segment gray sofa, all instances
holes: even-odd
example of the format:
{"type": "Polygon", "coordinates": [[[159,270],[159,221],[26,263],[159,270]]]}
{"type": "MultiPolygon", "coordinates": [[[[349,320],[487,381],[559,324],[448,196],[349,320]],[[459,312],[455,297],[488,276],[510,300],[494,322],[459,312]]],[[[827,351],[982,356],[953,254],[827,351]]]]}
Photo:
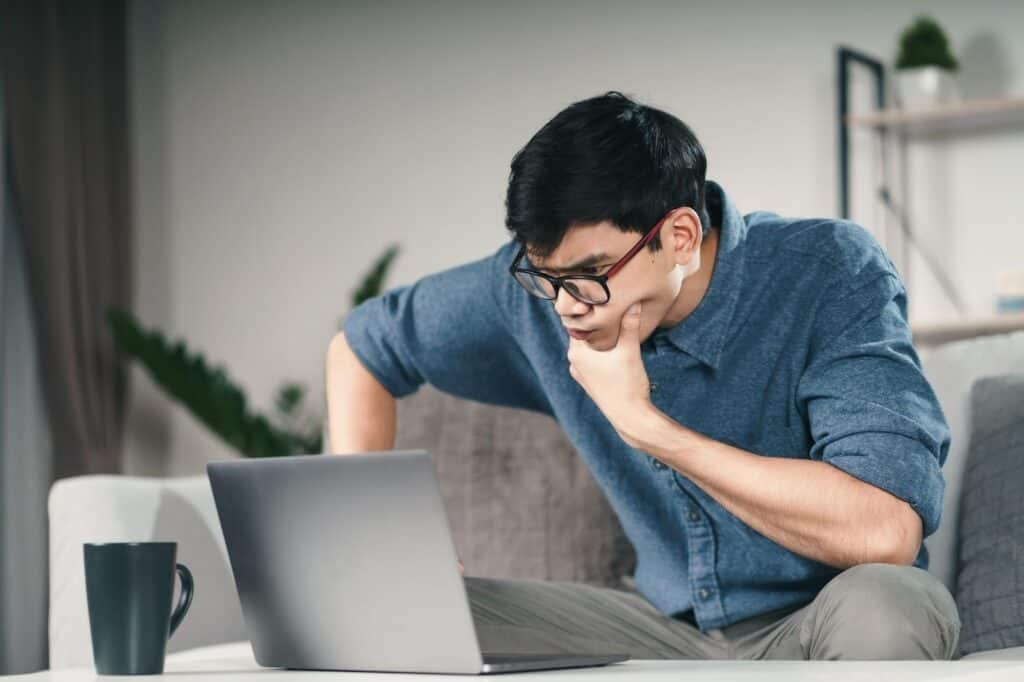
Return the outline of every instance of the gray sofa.
{"type": "MultiPolygon", "coordinates": [[[[470,575],[579,581],[618,587],[635,563],[631,548],[602,494],[556,424],[542,415],[469,403],[426,388],[399,403],[399,447],[428,449],[433,452],[459,553],[470,575]]],[[[177,479],[149,479],[112,476],[88,476],[62,480],[52,487],[49,503],[51,529],[50,652],[52,669],[92,665],[81,556],[82,542],[159,539],[179,541],[179,558],[195,572],[198,592],[190,614],[169,645],[169,652],[245,639],[245,632],[210,491],[204,475],[177,479]]],[[[972,423],[980,418],[971,412],[972,388],[981,378],[1024,372],[1024,332],[956,342],[921,353],[924,366],[942,404],[955,439],[944,469],[948,486],[940,531],[926,540],[932,557],[931,570],[957,594],[958,549],[968,538],[959,538],[960,503],[972,423]]],[[[1009,648],[1017,634],[1016,623],[1024,623],[1021,591],[1008,607],[991,591],[974,592],[982,603],[976,618],[960,604],[964,623],[975,623],[979,640],[995,644],[972,658],[1024,658],[1024,648],[1009,648]]],[[[986,529],[989,544],[973,554],[983,560],[992,538],[1014,551],[1024,544],[1022,535],[998,536],[1002,523],[986,529]]],[[[985,400],[1008,395],[1002,384],[984,394],[985,400]]],[[[1024,563],[1017,564],[1017,572],[1024,575],[1024,563]]],[[[974,524],[986,528],[981,517],[974,524]]]]}

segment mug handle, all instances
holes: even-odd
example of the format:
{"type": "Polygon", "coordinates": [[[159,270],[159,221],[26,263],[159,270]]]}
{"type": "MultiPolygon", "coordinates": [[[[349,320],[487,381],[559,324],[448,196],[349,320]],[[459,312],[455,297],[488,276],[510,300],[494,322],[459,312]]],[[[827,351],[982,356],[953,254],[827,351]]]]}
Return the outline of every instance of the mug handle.
{"type": "Polygon", "coordinates": [[[178,563],[176,567],[177,574],[181,581],[181,593],[179,597],[178,603],[171,617],[168,638],[170,638],[181,623],[190,607],[192,600],[194,589],[194,580],[191,572],[185,565],[178,563]]]}

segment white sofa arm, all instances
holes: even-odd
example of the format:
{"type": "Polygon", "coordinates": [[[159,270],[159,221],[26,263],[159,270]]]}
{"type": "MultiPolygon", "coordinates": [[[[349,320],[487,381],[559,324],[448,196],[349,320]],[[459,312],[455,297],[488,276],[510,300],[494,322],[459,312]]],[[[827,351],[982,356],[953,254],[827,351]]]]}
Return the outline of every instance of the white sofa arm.
{"type": "Polygon", "coordinates": [[[83,543],[91,542],[142,541],[177,541],[177,560],[190,568],[195,578],[195,597],[185,620],[168,644],[168,652],[246,639],[242,614],[208,480],[205,476],[171,479],[140,478],[110,475],[93,475],[62,479],[54,484],[49,495],[50,544],[49,639],[51,669],[93,665],[84,576],[83,543]]]}

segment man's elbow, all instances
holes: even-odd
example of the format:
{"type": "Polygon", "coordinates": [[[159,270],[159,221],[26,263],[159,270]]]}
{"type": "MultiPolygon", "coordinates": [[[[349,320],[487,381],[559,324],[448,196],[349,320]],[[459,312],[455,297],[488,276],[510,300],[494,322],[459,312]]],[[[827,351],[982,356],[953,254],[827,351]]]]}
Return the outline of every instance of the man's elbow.
{"type": "Polygon", "coordinates": [[[870,558],[871,562],[885,563],[901,565],[912,565],[918,556],[923,538],[923,524],[920,516],[906,501],[896,499],[891,510],[878,525],[875,557],[870,558]]]}

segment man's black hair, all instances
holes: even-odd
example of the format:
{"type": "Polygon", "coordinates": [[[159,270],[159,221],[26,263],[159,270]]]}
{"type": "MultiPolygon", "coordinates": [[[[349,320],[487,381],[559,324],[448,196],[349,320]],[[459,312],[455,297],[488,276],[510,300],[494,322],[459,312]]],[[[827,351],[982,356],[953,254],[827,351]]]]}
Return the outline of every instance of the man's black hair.
{"type": "MultiPolygon", "coordinates": [[[[624,232],[645,233],[672,208],[689,205],[699,215],[704,235],[711,226],[705,202],[706,157],[700,143],[688,126],[671,114],[640,104],[619,92],[613,91],[572,104],[546,123],[512,159],[506,201],[506,226],[517,241],[526,244],[531,253],[543,258],[553,253],[571,227],[609,221],[624,232]]],[[[662,248],[658,237],[650,242],[652,252],[662,248]]]]}

